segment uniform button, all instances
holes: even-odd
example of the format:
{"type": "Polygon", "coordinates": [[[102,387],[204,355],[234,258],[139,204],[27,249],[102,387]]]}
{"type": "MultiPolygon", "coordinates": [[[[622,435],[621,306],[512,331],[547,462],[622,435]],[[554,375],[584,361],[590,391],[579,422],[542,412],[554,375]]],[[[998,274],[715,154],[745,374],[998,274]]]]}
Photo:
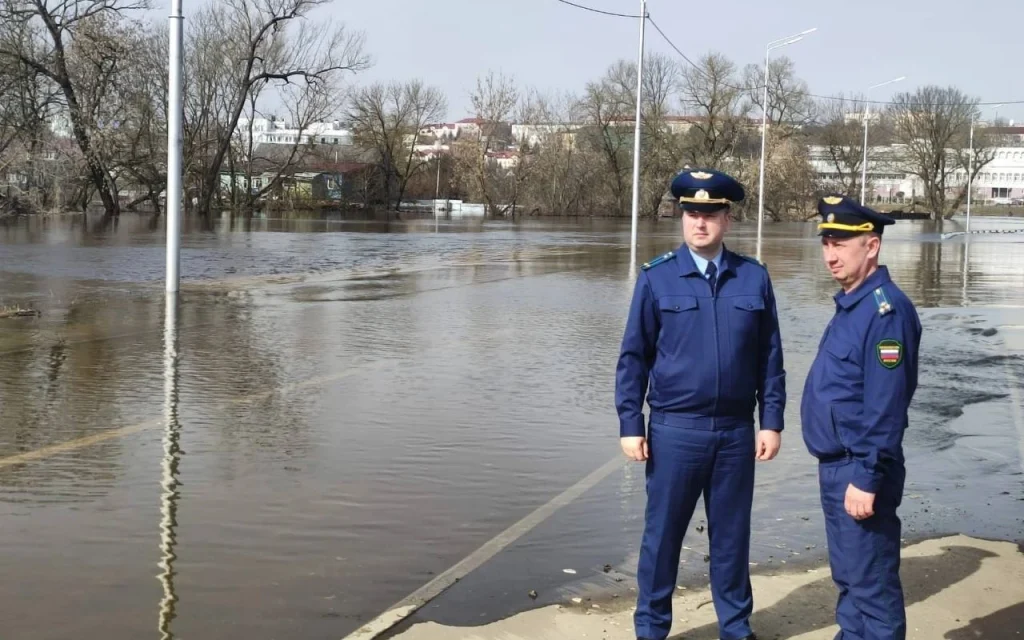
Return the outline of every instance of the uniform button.
{"type": "Polygon", "coordinates": [[[675,310],[679,310],[680,308],[677,304],[674,308],[675,310]]]}
{"type": "Polygon", "coordinates": [[[750,309],[752,309],[752,304],[748,302],[747,304],[747,308],[750,309]]]}

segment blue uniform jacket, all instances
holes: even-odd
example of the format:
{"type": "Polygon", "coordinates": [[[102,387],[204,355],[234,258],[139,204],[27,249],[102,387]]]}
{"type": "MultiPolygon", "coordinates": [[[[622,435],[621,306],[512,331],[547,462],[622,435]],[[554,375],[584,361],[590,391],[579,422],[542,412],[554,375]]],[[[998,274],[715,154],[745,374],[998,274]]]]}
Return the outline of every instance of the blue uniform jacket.
{"type": "Polygon", "coordinates": [[[686,245],[654,260],[642,270],[635,285],[616,370],[616,401],[621,437],[646,435],[643,408],[645,397],[654,417],[672,425],[708,429],[724,429],[754,424],[753,408],[758,404],[761,429],[784,430],[785,378],[781,340],[773,288],[767,271],[759,262],[724,249],[716,293],[697,267],[686,245]]]}
{"type": "Polygon", "coordinates": [[[851,484],[868,493],[877,493],[889,466],[903,463],[902,439],[908,420],[908,409],[917,385],[919,347],[922,329],[915,306],[891,280],[887,268],[882,265],[854,291],[835,294],[836,312],[825,331],[805,383],[801,406],[802,433],[808,451],[822,462],[851,456],[858,464],[851,484]]]}

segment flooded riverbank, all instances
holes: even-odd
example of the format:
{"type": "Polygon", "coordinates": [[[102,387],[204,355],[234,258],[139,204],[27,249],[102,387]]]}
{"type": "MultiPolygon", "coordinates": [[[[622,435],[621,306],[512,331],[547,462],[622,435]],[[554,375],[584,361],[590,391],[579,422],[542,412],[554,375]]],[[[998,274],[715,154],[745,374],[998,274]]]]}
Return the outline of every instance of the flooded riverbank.
{"type": "MultiPolygon", "coordinates": [[[[163,231],[128,215],[114,227],[93,228],[51,218],[0,226],[0,303],[38,308],[40,316],[0,320],[0,571],[0,619],[12,637],[144,637],[164,629],[162,637],[343,637],[431,580],[619,454],[613,403],[614,364],[631,287],[628,222],[453,222],[256,221],[185,229],[181,289],[173,335],[165,335],[163,231]]],[[[928,223],[899,222],[887,235],[882,254],[894,277],[919,306],[925,328],[920,386],[907,438],[910,470],[905,515],[909,536],[959,532],[1009,540],[1024,539],[1020,380],[1024,379],[1024,234],[941,238],[928,223]]],[[[576,595],[606,594],[629,584],[642,523],[643,467],[623,464],[494,555],[416,615],[450,624],[475,624],[576,595]]],[[[753,559],[767,565],[814,555],[824,544],[813,471],[799,436],[799,390],[831,308],[834,286],[822,267],[812,225],[767,225],[764,249],[779,301],[790,393],[783,449],[778,460],[758,467],[753,559]]],[[[644,225],[637,254],[644,260],[679,244],[676,221],[644,225]]],[[[683,579],[699,581],[703,573],[703,537],[693,532],[683,579]]],[[[755,224],[736,228],[730,247],[753,253],[755,224]]],[[[1024,227],[1022,220],[978,219],[971,229],[1024,227]]]]}

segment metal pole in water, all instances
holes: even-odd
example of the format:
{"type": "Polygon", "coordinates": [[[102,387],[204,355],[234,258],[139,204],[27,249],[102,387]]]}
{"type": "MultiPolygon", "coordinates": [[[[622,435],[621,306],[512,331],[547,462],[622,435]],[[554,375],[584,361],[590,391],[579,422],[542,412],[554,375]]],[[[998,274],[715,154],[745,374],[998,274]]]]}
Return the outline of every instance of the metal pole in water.
{"type": "MultiPolygon", "coordinates": [[[[975,114],[972,113],[970,129],[970,159],[968,169],[967,207],[966,212],[966,233],[970,233],[971,212],[973,179],[974,157],[974,150],[973,143],[975,120],[975,114]]],[[[966,262],[965,264],[965,275],[966,273],[966,262]]]]}
{"type": "Polygon", "coordinates": [[[870,106],[870,102],[865,99],[863,147],[861,192],[860,204],[864,205],[866,196],[866,174],[867,164],[868,142],[868,126],[870,106]]]}
{"type": "Polygon", "coordinates": [[[769,74],[769,59],[771,48],[769,45],[766,49],[766,55],[762,111],[761,144],[761,151],[759,163],[759,193],[756,256],[757,260],[761,261],[762,236],[764,199],[764,183],[767,125],[768,88],[769,74]]]}
{"type": "Polygon", "coordinates": [[[177,292],[179,283],[181,210],[182,200],[182,123],[183,27],[182,0],[171,0],[172,5],[169,28],[169,44],[168,129],[166,210],[166,292],[177,292]]]}
{"type": "Polygon", "coordinates": [[[761,144],[761,153],[759,169],[759,194],[756,259],[762,261],[761,253],[762,243],[762,232],[764,213],[764,192],[765,176],[766,140],[768,127],[767,118],[767,112],[769,96],[768,92],[770,53],[773,49],[792,44],[801,41],[804,36],[817,31],[817,26],[795,35],[773,41],[766,45],[765,66],[762,111],[761,144]]]}
{"type": "Polygon", "coordinates": [[[637,77],[637,89],[635,123],[633,167],[632,204],[631,244],[631,264],[636,264],[637,242],[637,233],[639,202],[639,164],[641,124],[642,85],[643,79],[644,45],[646,15],[646,0],[641,0],[640,25],[640,32],[637,77]]]}

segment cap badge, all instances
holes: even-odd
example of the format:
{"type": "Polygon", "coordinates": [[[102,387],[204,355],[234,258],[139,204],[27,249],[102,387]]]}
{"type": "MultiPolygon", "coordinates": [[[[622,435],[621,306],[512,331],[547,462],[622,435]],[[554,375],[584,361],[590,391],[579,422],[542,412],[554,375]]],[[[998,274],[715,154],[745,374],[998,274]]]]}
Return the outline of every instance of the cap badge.
{"type": "Polygon", "coordinates": [[[705,190],[701,189],[694,194],[694,200],[706,200],[710,199],[709,193],[705,190]]]}
{"type": "Polygon", "coordinates": [[[691,176],[696,179],[701,180],[706,180],[712,178],[713,174],[708,173],[704,172],[691,172],[691,176]]]}
{"type": "Polygon", "coordinates": [[[831,223],[835,221],[835,214],[833,213],[829,213],[827,217],[827,222],[831,223]]]}
{"type": "Polygon", "coordinates": [[[826,204],[831,205],[836,205],[842,202],[842,197],[828,196],[830,197],[824,197],[823,200],[826,204]]]}

